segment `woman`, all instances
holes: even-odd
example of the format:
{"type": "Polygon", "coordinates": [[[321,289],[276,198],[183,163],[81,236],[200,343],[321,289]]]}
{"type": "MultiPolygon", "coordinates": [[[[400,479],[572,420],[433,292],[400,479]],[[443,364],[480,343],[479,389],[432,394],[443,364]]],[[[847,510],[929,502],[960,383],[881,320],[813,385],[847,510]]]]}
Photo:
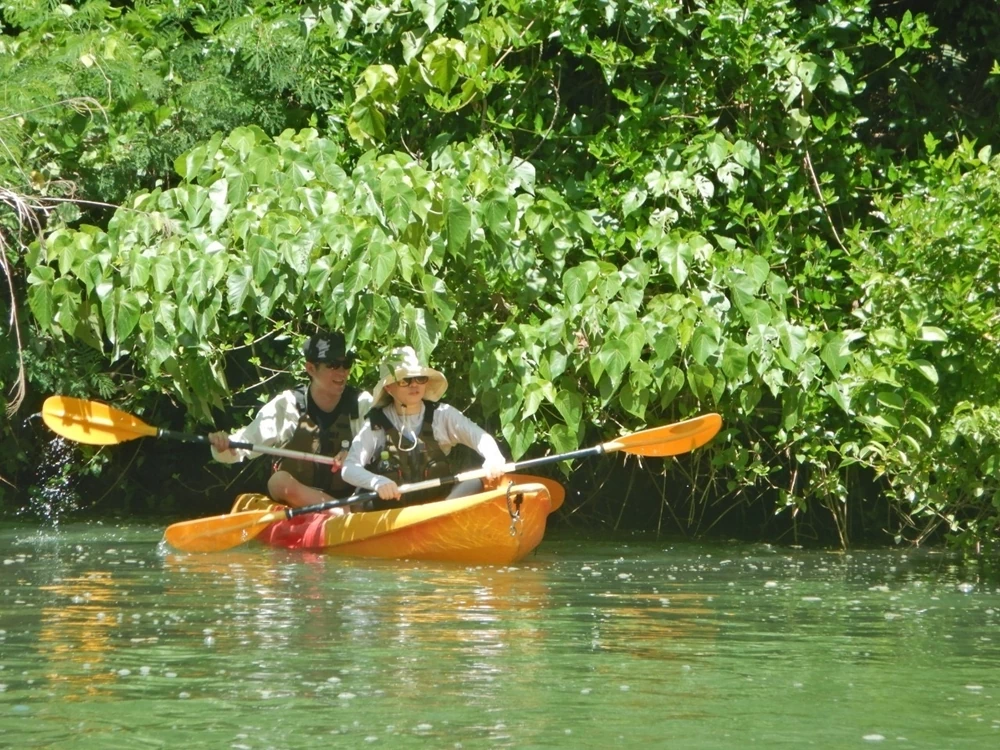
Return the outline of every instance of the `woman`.
{"type": "MultiPolygon", "coordinates": [[[[496,486],[502,476],[506,461],[493,437],[453,407],[439,401],[448,386],[443,373],[423,365],[411,347],[405,346],[393,350],[380,369],[381,379],[374,391],[372,409],[352,443],[342,471],[343,480],[358,487],[374,490],[382,500],[400,500],[399,485],[451,475],[465,467],[453,467],[448,457],[456,445],[464,445],[476,451],[483,459],[482,468],[488,472],[485,481],[471,480],[453,486],[447,497],[458,497],[479,492],[486,486],[496,486]]],[[[440,490],[436,489],[407,495],[407,502],[418,502],[440,497],[440,490]]]]}

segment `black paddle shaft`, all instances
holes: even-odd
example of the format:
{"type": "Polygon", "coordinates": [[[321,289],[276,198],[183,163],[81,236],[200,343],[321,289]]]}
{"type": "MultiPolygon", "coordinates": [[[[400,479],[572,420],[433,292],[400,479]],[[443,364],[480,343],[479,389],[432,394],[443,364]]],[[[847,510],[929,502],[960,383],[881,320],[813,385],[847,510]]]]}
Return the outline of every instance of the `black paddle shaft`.
{"type": "MultiPolygon", "coordinates": [[[[179,432],[158,428],[156,437],[182,442],[205,444],[209,444],[210,442],[207,436],[179,432]]],[[[231,449],[241,449],[252,450],[256,447],[252,443],[235,441],[230,441],[229,445],[231,449]]]]}
{"type": "MultiPolygon", "coordinates": [[[[368,491],[348,497],[302,507],[285,509],[284,513],[287,519],[310,513],[321,512],[335,508],[349,506],[359,502],[375,499],[379,497],[376,491],[368,491]]],[[[514,470],[519,471],[558,462],[568,461],[600,455],[606,452],[603,444],[567,453],[530,459],[513,464],[514,470]]],[[[159,428],[156,436],[182,442],[206,444],[210,442],[206,436],[178,432],[159,428]]],[[[255,446],[251,443],[230,441],[230,448],[253,450],[255,446]]],[[[459,480],[458,476],[440,478],[435,486],[446,486],[459,480]]]]}
{"type": "Polygon", "coordinates": [[[603,445],[598,445],[593,447],[579,450],[567,453],[550,456],[545,456],[533,459],[517,462],[515,466],[517,471],[529,469],[553,463],[557,463],[595,456],[605,453],[605,449],[603,445]]]}
{"type": "Polygon", "coordinates": [[[376,499],[379,497],[376,491],[368,491],[363,493],[352,495],[350,497],[332,500],[322,503],[296,508],[287,508],[284,512],[286,518],[290,519],[297,516],[310,513],[320,512],[335,508],[349,506],[359,502],[376,499]]]}
{"type": "MultiPolygon", "coordinates": [[[[353,495],[347,498],[337,499],[318,504],[296,508],[289,508],[284,511],[286,518],[290,519],[299,515],[316,512],[320,512],[334,508],[343,507],[377,498],[378,494],[374,491],[369,491],[353,495]]],[[[606,452],[603,444],[569,453],[542,457],[519,462],[513,465],[514,470],[519,471],[553,463],[600,455],[606,452]]],[[[454,483],[459,480],[459,476],[439,478],[437,486],[444,486],[454,483]]]]}

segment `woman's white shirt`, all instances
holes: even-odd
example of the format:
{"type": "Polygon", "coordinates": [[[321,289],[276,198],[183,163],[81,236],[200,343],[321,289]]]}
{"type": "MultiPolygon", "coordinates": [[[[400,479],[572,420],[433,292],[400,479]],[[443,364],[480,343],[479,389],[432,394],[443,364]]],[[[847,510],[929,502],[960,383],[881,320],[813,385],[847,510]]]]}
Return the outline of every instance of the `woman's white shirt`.
{"type": "MultiPolygon", "coordinates": [[[[445,403],[437,403],[432,422],[432,435],[446,456],[458,444],[464,445],[476,451],[484,459],[483,466],[501,466],[507,463],[494,438],[457,409],[445,403]]],[[[386,433],[381,429],[373,428],[370,422],[366,421],[354,438],[342,470],[342,476],[345,481],[356,486],[374,490],[392,480],[369,471],[365,468],[385,447],[386,433]]],[[[389,421],[405,438],[418,435],[422,428],[426,405],[422,404],[419,412],[409,415],[399,415],[391,404],[382,410],[389,421]]]]}

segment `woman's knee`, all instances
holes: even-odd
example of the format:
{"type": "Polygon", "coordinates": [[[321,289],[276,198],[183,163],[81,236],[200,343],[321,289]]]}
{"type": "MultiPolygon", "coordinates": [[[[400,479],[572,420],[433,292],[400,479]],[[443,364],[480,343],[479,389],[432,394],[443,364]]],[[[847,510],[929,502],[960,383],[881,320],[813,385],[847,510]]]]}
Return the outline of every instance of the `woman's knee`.
{"type": "Polygon", "coordinates": [[[477,494],[484,490],[483,482],[479,479],[471,479],[453,485],[451,489],[446,496],[446,499],[452,499],[477,494]]]}

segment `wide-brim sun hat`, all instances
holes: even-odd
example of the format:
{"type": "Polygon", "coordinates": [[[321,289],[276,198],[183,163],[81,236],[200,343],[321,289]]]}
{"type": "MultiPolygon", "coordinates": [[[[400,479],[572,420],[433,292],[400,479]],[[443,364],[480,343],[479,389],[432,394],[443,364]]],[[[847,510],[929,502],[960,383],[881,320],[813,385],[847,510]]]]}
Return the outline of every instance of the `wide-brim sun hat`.
{"type": "Polygon", "coordinates": [[[405,378],[414,377],[428,377],[424,400],[437,402],[447,389],[448,383],[446,377],[440,372],[421,363],[414,349],[409,346],[394,348],[380,366],[380,379],[373,393],[373,407],[384,407],[392,401],[390,394],[385,390],[386,386],[405,378]]]}

